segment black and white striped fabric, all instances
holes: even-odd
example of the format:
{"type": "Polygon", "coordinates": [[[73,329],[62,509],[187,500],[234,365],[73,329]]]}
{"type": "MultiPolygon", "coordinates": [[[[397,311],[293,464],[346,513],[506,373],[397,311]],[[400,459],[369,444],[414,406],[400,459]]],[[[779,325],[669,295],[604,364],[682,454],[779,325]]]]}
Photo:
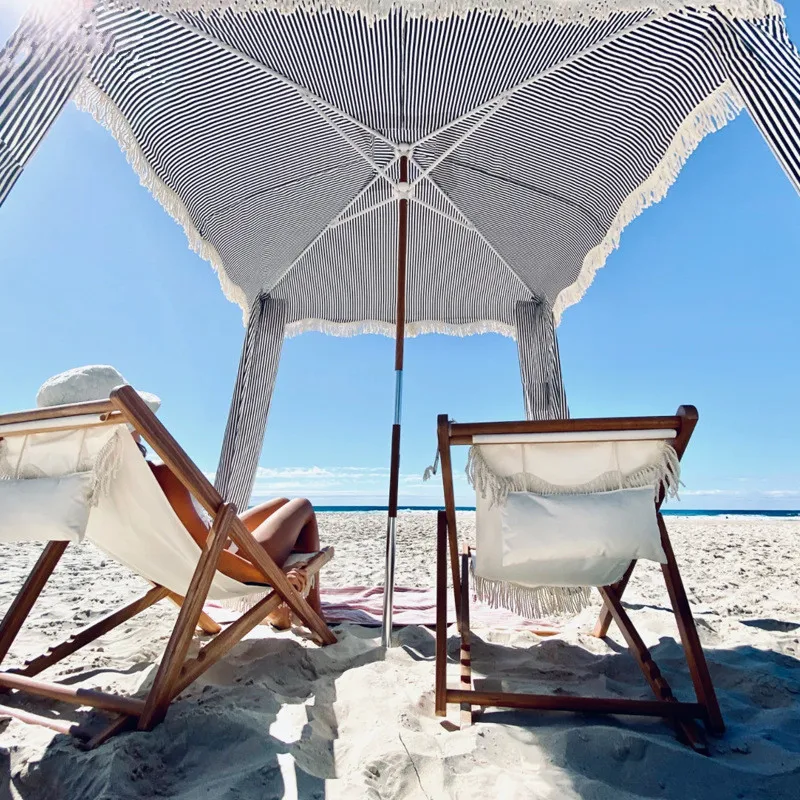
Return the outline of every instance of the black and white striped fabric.
{"type": "MultiPolygon", "coordinates": [[[[76,100],[112,130],[144,182],[185,228],[193,247],[217,266],[226,294],[247,312],[262,292],[287,303],[287,334],[312,329],[345,335],[364,331],[394,333],[398,145],[407,143],[411,166],[407,333],[495,331],[514,336],[514,309],[519,301],[542,297],[557,315],[580,298],[631,218],[662,196],[699,140],[746,105],[793,181],[800,187],[798,100],[800,62],[772,0],[658,1],[559,3],[519,0],[471,12],[472,0],[451,0],[445,5],[357,0],[304,3],[292,14],[272,10],[272,0],[101,0],[93,14],[100,50],[76,100]]],[[[7,69],[0,82],[0,198],[9,187],[83,68],[66,57],[68,47],[28,70],[29,92],[15,94],[7,69]],[[22,114],[25,143],[17,140],[22,114]]],[[[286,11],[294,0],[274,1],[286,11]]]]}
{"type": "Polygon", "coordinates": [[[226,500],[233,503],[242,511],[247,508],[255,478],[284,337],[286,314],[286,302],[263,294],[256,299],[251,309],[215,482],[216,487],[226,500]]]}
{"type": "Polygon", "coordinates": [[[0,52],[0,206],[4,200],[47,131],[90,67],[92,60],[91,28],[82,15],[60,14],[50,18],[32,12],[26,16],[19,28],[0,52]]]}
{"type": "Polygon", "coordinates": [[[544,300],[520,301],[515,308],[515,319],[521,376],[527,420],[565,419],[569,417],[566,394],[563,382],[559,352],[552,310],[544,300]]]}

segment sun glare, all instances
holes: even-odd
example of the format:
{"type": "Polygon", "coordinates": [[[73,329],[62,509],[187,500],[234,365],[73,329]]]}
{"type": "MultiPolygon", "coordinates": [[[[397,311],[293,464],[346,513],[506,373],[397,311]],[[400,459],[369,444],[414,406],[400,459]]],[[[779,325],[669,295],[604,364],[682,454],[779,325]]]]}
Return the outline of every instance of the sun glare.
{"type": "Polygon", "coordinates": [[[34,10],[44,15],[49,16],[72,7],[84,5],[80,0],[6,0],[12,9],[18,12],[21,16],[29,11],[34,10]]]}

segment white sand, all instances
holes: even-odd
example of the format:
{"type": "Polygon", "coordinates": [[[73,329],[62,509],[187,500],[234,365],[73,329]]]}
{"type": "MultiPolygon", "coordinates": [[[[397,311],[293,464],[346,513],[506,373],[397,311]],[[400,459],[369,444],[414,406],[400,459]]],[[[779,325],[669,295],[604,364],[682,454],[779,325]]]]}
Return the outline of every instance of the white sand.
{"type": "MultiPolygon", "coordinates": [[[[257,800],[276,797],[329,798],[725,798],[800,798],[800,521],[745,518],[673,518],[668,520],[728,726],[726,737],[712,740],[712,758],[701,757],[678,743],[663,721],[489,711],[473,728],[449,733],[433,714],[433,632],[416,626],[399,632],[400,647],[383,654],[374,630],[338,627],[339,644],[321,650],[296,634],[274,634],[261,626],[174,705],[165,722],[150,734],[126,734],[89,753],[79,750],[69,738],[15,721],[0,722],[0,800],[115,800],[158,797],[257,800]]],[[[608,643],[588,636],[597,609],[588,609],[555,639],[541,640],[529,633],[499,634],[479,628],[473,652],[477,679],[488,666],[505,687],[648,698],[648,689],[613,627],[608,643]]],[[[39,653],[78,626],[138,594],[143,583],[87,546],[70,548],[12,654],[13,662],[39,653]]],[[[73,685],[129,690],[148,684],[171,627],[173,608],[160,604],[50,671],[49,677],[69,681],[86,667],[91,674],[73,685]]],[[[678,696],[689,700],[692,692],[658,569],[640,564],[626,596],[628,609],[678,696]]],[[[337,558],[325,574],[329,585],[382,583],[384,517],[380,514],[322,515],[323,539],[337,548],[337,558]]],[[[418,512],[402,516],[399,535],[398,585],[432,585],[434,515],[418,512]]],[[[18,545],[0,548],[0,611],[6,608],[38,553],[38,547],[18,545]]],[[[23,706],[42,714],[51,705],[33,700],[23,706]]],[[[463,513],[462,530],[466,537],[474,519],[463,513]]],[[[451,630],[450,651],[457,654],[457,639],[451,630]]],[[[0,702],[21,703],[21,698],[0,698],[0,702]]],[[[58,708],[74,719],[75,709],[58,708]]]]}

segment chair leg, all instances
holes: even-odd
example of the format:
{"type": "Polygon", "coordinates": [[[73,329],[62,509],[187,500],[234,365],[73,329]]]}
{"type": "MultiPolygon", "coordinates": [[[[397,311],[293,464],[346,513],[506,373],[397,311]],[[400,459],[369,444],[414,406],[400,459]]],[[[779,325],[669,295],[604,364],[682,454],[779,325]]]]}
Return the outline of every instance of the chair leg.
{"type": "MultiPolygon", "coordinates": [[[[471,668],[470,617],[469,610],[469,577],[470,555],[467,546],[461,556],[461,575],[460,588],[461,592],[460,627],[461,642],[460,655],[460,690],[472,691],[471,668]]],[[[462,702],[460,706],[460,724],[462,728],[470,726],[473,722],[472,711],[472,705],[468,702],[462,702]]]]}
{"type": "MultiPolygon", "coordinates": [[[[200,615],[198,622],[198,626],[206,635],[214,635],[220,632],[222,628],[220,624],[216,622],[207,614],[203,611],[200,615]]],[[[179,608],[181,608],[186,599],[173,592],[168,592],[167,597],[179,608]]]]}
{"type": "Polygon", "coordinates": [[[447,528],[446,515],[445,511],[439,511],[437,517],[437,564],[436,593],[436,642],[435,679],[435,712],[437,716],[446,716],[447,626],[447,528]]]}
{"type": "Polygon", "coordinates": [[[94,641],[143,611],[162,599],[168,594],[168,590],[160,586],[155,586],[143,596],[77,632],[63,642],[48,649],[46,653],[27,662],[23,668],[11,670],[11,672],[28,677],[33,677],[51,666],[94,641]]]}
{"type": "MultiPolygon", "coordinates": [[[[652,656],[621,603],[619,596],[610,587],[599,587],[600,593],[609,612],[616,623],[654,694],[658,700],[678,703],[669,684],[660,671],[652,656]]],[[[676,728],[696,751],[707,754],[707,745],[700,730],[693,720],[682,720],[676,717],[674,721],[676,728]]]]}
{"type": "Polygon", "coordinates": [[[21,628],[64,552],[69,543],[64,541],[57,541],[48,543],[39,559],[6,613],[0,625],[0,664],[3,661],[21,628]]]}
{"type": "Polygon", "coordinates": [[[707,711],[709,732],[720,736],[725,730],[724,722],[689,603],[667,531],[663,517],[659,511],[657,518],[664,551],[668,562],[662,565],[662,570],[685,653],[688,666],[698,701],[707,711]]]}
{"type": "Polygon", "coordinates": [[[138,730],[149,730],[163,720],[173,696],[173,689],[183,665],[221,554],[228,539],[228,534],[232,519],[236,518],[235,507],[230,504],[224,504],[217,515],[199,560],[154,681],[147,698],[144,711],[138,721],[138,730]]]}
{"type": "MultiPolygon", "coordinates": [[[[598,638],[603,638],[607,636],[613,616],[605,601],[592,634],[592,635],[598,638]]],[[[634,559],[630,564],[620,580],[610,586],[604,588],[613,590],[616,596],[620,599],[626,588],[636,564],[634,559]]]]}

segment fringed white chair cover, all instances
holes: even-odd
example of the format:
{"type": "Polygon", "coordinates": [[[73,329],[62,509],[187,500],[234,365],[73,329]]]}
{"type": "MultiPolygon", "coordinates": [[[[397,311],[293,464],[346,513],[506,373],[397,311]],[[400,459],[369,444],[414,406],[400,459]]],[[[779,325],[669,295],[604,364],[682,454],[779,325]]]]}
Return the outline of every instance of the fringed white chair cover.
{"type": "MultiPolygon", "coordinates": [[[[38,502],[46,507],[48,479],[73,475],[92,475],[83,500],[89,508],[88,521],[83,536],[68,538],[86,538],[100,549],[150,582],[161,585],[185,597],[200,555],[198,546],[176,515],[125,425],[84,427],[72,430],[58,430],[81,420],[73,417],[49,422],[50,430],[41,432],[44,422],[0,426],[0,475],[6,491],[15,486],[27,488],[41,480],[44,491],[38,502]],[[2,438],[11,431],[24,430],[26,426],[39,432],[2,438]]],[[[253,595],[263,596],[270,589],[265,585],[245,585],[217,571],[208,594],[209,600],[232,601],[245,597],[253,604],[253,595]]],[[[0,532],[9,528],[3,523],[5,504],[0,509],[0,532]]],[[[15,537],[5,537],[5,541],[26,539],[23,530],[15,537]]],[[[59,531],[59,519],[53,519],[53,530],[59,531]]],[[[87,422],[96,422],[96,417],[86,417],[87,422]]],[[[296,560],[310,557],[297,554],[296,560]]]]}
{"type": "MultiPolygon", "coordinates": [[[[559,553],[526,560],[504,557],[504,547],[510,539],[504,532],[503,512],[509,493],[532,493],[553,498],[571,495],[601,495],[626,489],[652,487],[652,525],[657,521],[655,501],[661,490],[675,496],[679,482],[679,460],[669,441],[675,437],[675,430],[475,436],[467,467],[468,478],[476,490],[477,549],[473,562],[474,581],[478,598],[492,605],[505,607],[529,619],[578,612],[589,603],[591,585],[609,585],[621,577],[631,560],[640,556],[648,531],[634,532],[611,557],[597,556],[597,544],[592,539],[593,531],[605,536],[619,521],[619,507],[597,501],[588,517],[584,511],[580,530],[575,529],[575,516],[568,503],[548,503],[550,515],[564,514],[563,545],[559,553]],[[613,509],[615,516],[603,519],[613,509]]],[[[631,511],[631,523],[641,523],[641,514],[631,511]]],[[[559,519],[549,519],[548,528],[559,524],[559,519]]],[[[529,535],[536,541],[535,521],[529,535]]]]}

